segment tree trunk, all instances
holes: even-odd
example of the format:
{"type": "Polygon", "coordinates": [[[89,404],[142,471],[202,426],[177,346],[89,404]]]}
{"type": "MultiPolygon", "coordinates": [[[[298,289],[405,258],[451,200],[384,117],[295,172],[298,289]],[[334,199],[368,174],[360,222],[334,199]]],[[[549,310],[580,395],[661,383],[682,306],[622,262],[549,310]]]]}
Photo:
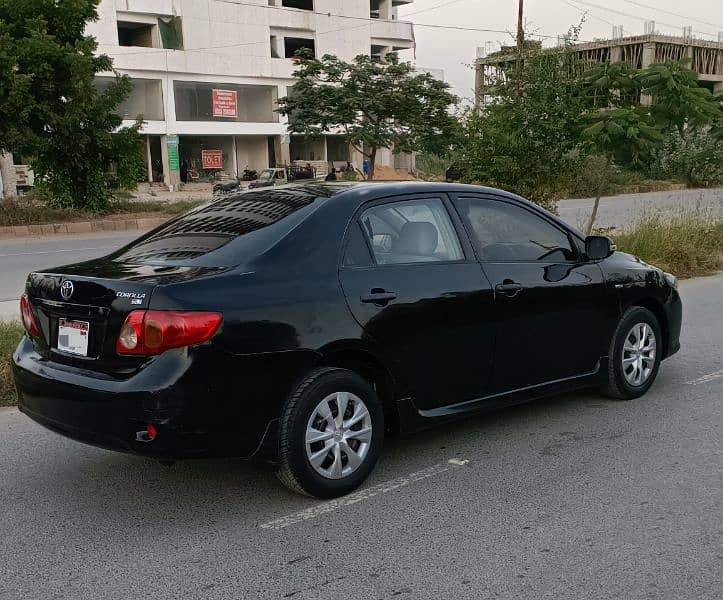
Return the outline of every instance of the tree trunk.
{"type": "Polygon", "coordinates": [[[602,195],[599,190],[598,190],[593,207],[593,209],[585,228],[585,234],[590,235],[596,219],[601,196],[602,195]]]}
{"type": "Polygon", "coordinates": [[[368,176],[368,180],[374,180],[375,170],[376,164],[376,159],[377,147],[372,147],[369,157],[370,167],[368,176]]]}
{"type": "Polygon", "coordinates": [[[15,171],[13,163],[13,155],[0,149],[0,180],[3,184],[0,184],[0,199],[13,197],[17,195],[15,171]]]}
{"type": "Polygon", "coordinates": [[[585,234],[590,235],[594,226],[598,211],[600,200],[603,194],[605,187],[607,184],[607,177],[611,161],[609,157],[607,157],[602,170],[598,175],[599,179],[597,187],[596,195],[591,215],[585,227],[585,234]]]}

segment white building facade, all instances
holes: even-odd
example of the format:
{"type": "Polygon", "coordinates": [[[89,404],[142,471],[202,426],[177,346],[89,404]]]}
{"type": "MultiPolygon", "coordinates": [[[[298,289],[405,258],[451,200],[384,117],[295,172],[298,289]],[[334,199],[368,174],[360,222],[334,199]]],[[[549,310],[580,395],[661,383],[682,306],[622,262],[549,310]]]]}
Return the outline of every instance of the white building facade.
{"type": "MultiPolygon", "coordinates": [[[[149,181],[175,185],[183,179],[206,180],[220,169],[231,176],[242,175],[245,169],[258,170],[296,160],[332,163],[361,160],[353,156],[339,136],[328,136],[316,141],[287,135],[286,120],[275,111],[277,99],[286,95],[293,83],[294,57],[300,48],[309,48],[318,56],[331,53],[347,61],[362,53],[381,57],[390,51],[402,52],[414,48],[413,24],[397,20],[397,7],[412,0],[102,0],[99,7],[100,20],[88,26],[88,33],[96,37],[100,52],[112,56],[116,70],[131,77],[134,91],[119,109],[129,125],[142,114],[149,181]]],[[[393,165],[393,157],[388,153],[381,157],[381,164],[393,165]]],[[[101,88],[113,76],[98,77],[101,88]]]]}

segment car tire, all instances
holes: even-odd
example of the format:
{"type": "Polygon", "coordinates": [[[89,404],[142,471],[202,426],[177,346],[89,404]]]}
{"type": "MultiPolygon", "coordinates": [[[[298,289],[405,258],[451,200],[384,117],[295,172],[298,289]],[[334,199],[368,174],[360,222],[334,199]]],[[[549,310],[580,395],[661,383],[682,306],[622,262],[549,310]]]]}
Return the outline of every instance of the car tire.
{"type": "Polygon", "coordinates": [[[295,492],[319,498],[332,498],[344,495],[356,489],[372,471],[381,452],[384,434],[384,416],[381,404],[372,386],[364,379],[352,371],[338,368],[316,368],[303,378],[290,394],[281,412],[279,439],[279,467],[277,475],[281,482],[295,492]],[[340,407],[345,410],[339,418],[340,407]]]}
{"type": "Polygon", "coordinates": [[[632,306],[624,313],[612,338],[608,355],[606,380],[602,388],[603,394],[616,399],[627,400],[639,397],[646,393],[656,379],[660,365],[663,348],[660,324],[654,314],[644,307],[632,306]]]}

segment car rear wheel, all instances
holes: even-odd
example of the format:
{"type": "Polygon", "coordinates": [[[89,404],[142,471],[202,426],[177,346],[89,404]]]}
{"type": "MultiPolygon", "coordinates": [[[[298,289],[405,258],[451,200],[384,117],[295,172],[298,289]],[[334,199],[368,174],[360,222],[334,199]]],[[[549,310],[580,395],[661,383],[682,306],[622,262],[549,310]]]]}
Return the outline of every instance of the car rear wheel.
{"type": "Polygon", "coordinates": [[[662,351],[662,340],[659,322],[651,311],[642,307],[631,307],[625,313],[619,323],[612,340],[609,352],[607,380],[602,390],[605,394],[617,399],[630,399],[642,396],[652,385],[658,373],[662,351]]]}
{"type": "Polygon", "coordinates": [[[368,382],[352,371],[336,368],[320,368],[314,370],[298,384],[289,397],[282,411],[279,440],[279,463],[278,478],[289,488],[300,493],[321,498],[332,498],[346,494],[357,488],[371,472],[380,454],[383,441],[384,425],[383,410],[374,390],[368,382]]]}

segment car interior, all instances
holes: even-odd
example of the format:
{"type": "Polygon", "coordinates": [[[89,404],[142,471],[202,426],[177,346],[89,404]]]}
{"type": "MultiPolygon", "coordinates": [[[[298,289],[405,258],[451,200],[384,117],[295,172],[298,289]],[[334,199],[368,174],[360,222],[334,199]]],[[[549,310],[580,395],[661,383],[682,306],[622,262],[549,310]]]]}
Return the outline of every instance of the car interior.
{"type": "Polygon", "coordinates": [[[398,202],[393,204],[377,206],[368,209],[362,216],[363,227],[369,239],[378,264],[394,264],[458,260],[462,258],[462,252],[445,208],[439,199],[427,199],[398,202]]]}

